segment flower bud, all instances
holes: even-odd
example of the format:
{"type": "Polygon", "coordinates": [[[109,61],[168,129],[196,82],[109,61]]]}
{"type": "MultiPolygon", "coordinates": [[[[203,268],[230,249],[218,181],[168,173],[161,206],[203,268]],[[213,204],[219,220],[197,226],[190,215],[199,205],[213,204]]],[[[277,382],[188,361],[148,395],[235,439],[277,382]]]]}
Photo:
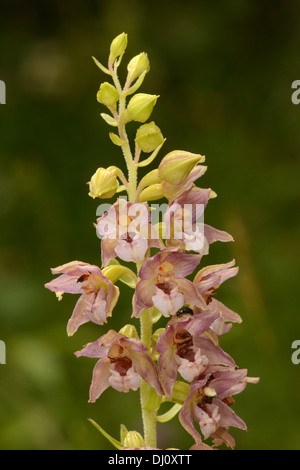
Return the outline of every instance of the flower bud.
{"type": "Polygon", "coordinates": [[[110,198],[115,194],[119,186],[119,184],[114,172],[109,169],[102,168],[98,168],[94,175],[91,178],[89,185],[89,196],[93,198],[93,199],[97,197],[105,199],[110,198]]]}
{"type": "Polygon", "coordinates": [[[158,97],[158,95],[154,95],[142,93],[138,93],[132,97],[128,104],[127,111],[127,120],[135,121],[144,123],[150,116],[155,105],[158,97]]]}
{"type": "Polygon", "coordinates": [[[189,152],[183,151],[172,151],[165,156],[162,160],[160,164],[158,169],[161,180],[167,181],[170,184],[176,186],[180,184],[188,177],[190,173],[193,169],[199,162],[203,162],[205,158],[199,154],[194,154],[189,152]]]}
{"type": "Polygon", "coordinates": [[[150,69],[150,65],[147,54],[143,52],[136,56],[132,58],[128,64],[127,68],[128,72],[128,77],[127,79],[130,84],[144,72],[146,72],[147,73],[150,69]]]}
{"type": "Polygon", "coordinates": [[[158,146],[162,144],[164,140],[163,136],[160,130],[153,121],[150,123],[148,123],[141,126],[139,128],[137,131],[135,141],[141,150],[146,153],[149,153],[155,150],[158,146]]]}
{"type": "Polygon", "coordinates": [[[112,42],[110,47],[109,64],[113,64],[116,58],[123,54],[125,52],[127,45],[127,35],[126,33],[122,33],[116,37],[112,42]]]}
{"type": "Polygon", "coordinates": [[[127,324],[119,330],[119,333],[124,335],[125,336],[129,338],[133,338],[138,339],[138,334],[136,329],[134,325],[128,324],[127,324]]]}
{"type": "Polygon", "coordinates": [[[125,437],[123,447],[128,448],[138,448],[146,446],[143,438],[140,433],[139,433],[136,431],[129,431],[125,437]]]}
{"type": "Polygon", "coordinates": [[[101,84],[99,89],[97,93],[97,101],[102,104],[108,107],[115,107],[116,104],[119,98],[119,95],[115,87],[111,84],[107,82],[105,82],[101,84]]]}
{"type": "Polygon", "coordinates": [[[144,189],[142,191],[139,198],[139,202],[144,202],[156,200],[160,199],[165,196],[164,195],[163,191],[162,186],[160,183],[156,184],[151,185],[144,189]]]}

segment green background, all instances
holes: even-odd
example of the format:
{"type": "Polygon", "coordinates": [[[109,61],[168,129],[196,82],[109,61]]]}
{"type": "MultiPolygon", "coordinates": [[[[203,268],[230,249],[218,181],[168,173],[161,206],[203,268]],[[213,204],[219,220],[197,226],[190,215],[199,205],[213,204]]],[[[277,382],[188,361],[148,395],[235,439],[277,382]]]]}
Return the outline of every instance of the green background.
{"type": "MultiPolygon", "coordinates": [[[[239,275],[219,288],[218,298],[242,316],[243,322],[222,338],[222,346],[250,376],[261,376],[259,385],[250,385],[236,399],[235,411],[247,422],[248,432],[233,430],[238,449],[300,449],[300,366],[291,363],[292,342],[300,337],[299,306],[299,189],[300,107],[291,102],[291,83],[300,78],[299,48],[300,32],[300,10],[298,1],[202,0],[197,2],[120,0],[108,1],[11,0],[0,3],[0,77],[7,85],[7,104],[0,107],[0,339],[6,342],[7,364],[0,366],[0,449],[112,449],[110,445],[86,419],[90,416],[118,439],[120,422],[141,432],[138,393],[121,394],[109,388],[95,404],[87,403],[94,360],[75,357],[73,353],[111,328],[119,328],[130,319],[131,290],[122,284],[120,301],[108,325],[101,327],[91,324],[84,325],[71,339],[66,336],[66,325],[78,296],[66,295],[61,303],[42,286],[52,278],[49,268],[75,259],[100,264],[100,245],[93,227],[98,201],[89,198],[86,183],[99,166],[117,165],[125,170],[120,151],[108,139],[108,127],[98,114],[106,111],[95,99],[101,81],[108,80],[91,61],[92,54],[105,64],[111,40],[122,31],[128,32],[129,43],[121,68],[124,81],[127,61],[140,52],[147,51],[152,66],[140,91],[161,95],[151,117],[167,138],[160,156],[174,149],[181,149],[206,155],[208,170],[198,184],[216,190],[218,198],[209,202],[204,221],[232,234],[236,242],[228,244],[214,244],[203,262],[209,264],[226,262],[234,258],[240,267],[239,275]]],[[[159,427],[159,446],[187,449],[194,442],[175,420],[159,427]]]]}

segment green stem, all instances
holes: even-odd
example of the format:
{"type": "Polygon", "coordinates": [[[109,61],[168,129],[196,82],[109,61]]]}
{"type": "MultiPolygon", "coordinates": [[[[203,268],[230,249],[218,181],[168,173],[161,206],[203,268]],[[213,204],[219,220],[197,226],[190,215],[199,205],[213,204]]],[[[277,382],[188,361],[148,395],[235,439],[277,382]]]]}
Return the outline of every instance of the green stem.
{"type": "MultiPolygon", "coordinates": [[[[144,381],[142,381],[140,389],[140,395],[142,414],[143,423],[144,431],[144,438],[146,446],[156,448],[157,444],[157,410],[148,409],[147,404],[149,405],[149,396],[151,388],[149,384],[144,381]]],[[[147,309],[142,312],[140,320],[141,332],[141,340],[150,352],[152,343],[152,309],[147,309]]]]}
{"type": "Polygon", "coordinates": [[[128,171],[128,178],[129,184],[127,190],[129,201],[134,202],[136,193],[137,183],[137,174],[138,168],[136,164],[133,159],[127,135],[126,131],[125,124],[121,122],[121,118],[124,113],[126,109],[126,95],[123,91],[120,84],[117,74],[116,70],[112,69],[111,71],[114,84],[119,94],[119,137],[126,142],[122,145],[122,149],[128,171]]]}

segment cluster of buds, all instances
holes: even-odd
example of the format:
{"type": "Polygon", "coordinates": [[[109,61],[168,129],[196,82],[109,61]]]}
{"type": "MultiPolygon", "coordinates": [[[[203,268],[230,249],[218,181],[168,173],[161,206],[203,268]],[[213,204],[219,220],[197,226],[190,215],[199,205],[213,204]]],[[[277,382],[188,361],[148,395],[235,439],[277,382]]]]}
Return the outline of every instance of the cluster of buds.
{"type": "Polygon", "coordinates": [[[102,327],[112,314],[118,315],[117,306],[120,290],[116,284],[122,282],[132,289],[132,303],[127,322],[117,331],[110,329],[75,353],[77,357],[83,356],[96,359],[90,388],[89,401],[94,403],[110,386],[119,392],[140,391],[144,436],[121,425],[121,440],[115,439],[94,422],[97,428],[119,449],[157,449],[156,424],[165,422],[178,416],[181,424],[194,440],[190,449],[213,449],[224,443],[232,449],[236,444],[229,430],[230,426],[246,430],[246,423],[233,411],[234,395],[241,392],[249,382],[256,383],[259,379],[247,377],[247,369],[239,369],[235,361],[221,346],[221,336],[229,331],[234,323],[240,323],[242,318],[215,298],[217,288],[226,280],[236,275],[238,271],[234,260],[223,264],[203,266],[202,261],[209,252],[211,244],[217,241],[228,242],[234,240],[228,233],[203,223],[204,211],[210,199],[217,196],[211,188],[204,189],[194,184],[206,171],[205,156],[185,151],[171,151],[162,158],[157,168],[150,171],[138,182],[138,168],[151,165],[166,140],[154,121],[147,123],[159,96],[137,92],[150,68],[147,54],[142,52],[129,61],[125,86],[121,86],[117,72],[127,46],[127,35],[123,32],[112,41],[107,68],[94,58],[96,64],[114,83],[102,82],[96,100],[110,112],[100,114],[107,124],[117,129],[117,133],[110,132],[109,137],[115,145],[121,147],[128,168],[128,179],[117,166],[99,167],[89,182],[89,194],[92,198],[109,199],[124,191],[128,196],[117,197],[96,220],[95,224],[97,236],[101,239],[101,267],[78,261],[73,261],[53,269],[51,273],[60,275],[45,285],[61,299],[64,293],[80,294],[67,327],[67,335],[73,335],[81,325],[89,321],[102,327]],[[126,124],[131,121],[142,123],[136,132],[133,153],[126,132],[126,124]],[[162,221],[157,218],[158,204],[149,204],[162,199],[164,207],[162,221]],[[170,409],[162,415],[159,411],[162,403],[170,403],[170,409]],[[136,319],[140,319],[140,336],[135,325],[136,319]],[[125,263],[135,263],[137,269],[132,269],[125,263]]]}

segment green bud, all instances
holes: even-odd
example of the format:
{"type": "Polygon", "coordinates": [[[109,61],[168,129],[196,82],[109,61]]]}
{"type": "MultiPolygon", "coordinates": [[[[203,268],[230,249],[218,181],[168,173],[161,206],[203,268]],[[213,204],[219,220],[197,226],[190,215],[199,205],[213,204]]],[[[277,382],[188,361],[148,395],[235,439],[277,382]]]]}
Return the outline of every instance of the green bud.
{"type": "Polygon", "coordinates": [[[128,448],[138,448],[146,446],[143,438],[140,433],[139,433],[136,431],[129,431],[125,437],[123,447],[128,448]]]}
{"type": "Polygon", "coordinates": [[[116,104],[119,98],[119,95],[115,87],[111,84],[107,82],[105,82],[101,84],[99,89],[97,93],[97,101],[102,104],[108,107],[115,107],[116,104]]]}
{"type": "Polygon", "coordinates": [[[135,141],[141,150],[146,153],[149,153],[155,150],[158,146],[162,144],[164,140],[163,136],[160,130],[153,121],[150,123],[148,123],[141,126],[139,128],[137,131],[135,141]]]}
{"type": "Polygon", "coordinates": [[[164,194],[161,183],[157,184],[155,184],[151,185],[144,189],[142,191],[139,198],[139,202],[143,202],[152,201],[160,199],[165,196],[164,195],[164,194]]]}
{"type": "Polygon", "coordinates": [[[127,79],[130,84],[144,72],[148,73],[147,72],[150,70],[150,65],[147,54],[143,52],[136,56],[132,58],[128,64],[127,68],[128,72],[128,77],[127,79]]]}
{"type": "Polygon", "coordinates": [[[93,198],[93,199],[97,197],[104,199],[111,198],[116,192],[119,186],[119,184],[114,172],[109,169],[102,168],[98,168],[94,175],[91,178],[89,185],[89,196],[93,198]]]}
{"type": "Polygon", "coordinates": [[[124,335],[125,336],[129,338],[133,338],[138,339],[138,334],[136,329],[134,325],[128,324],[127,324],[119,330],[119,333],[124,335]]]}
{"type": "Polygon", "coordinates": [[[158,95],[154,95],[142,93],[138,93],[132,97],[128,104],[126,120],[129,121],[135,121],[144,123],[150,116],[152,112],[157,100],[159,96],[158,95]]]}
{"type": "Polygon", "coordinates": [[[158,169],[154,169],[146,174],[141,180],[138,187],[142,189],[150,185],[160,183],[160,179],[158,169]]]}
{"type": "Polygon", "coordinates": [[[184,180],[188,177],[190,173],[197,164],[204,161],[205,157],[198,154],[194,154],[189,152],[183,151],[172,151],[163,158],[160,164],[158,169],[161,180],[166,181],[170,184],[176,186],[184,182],[184,180]]]}
{"type": "Polygon", "coordinates": [[[116,58],[120,56],[125,52],[127,45],[127,35],[126,33],[122,33],[116,37],[112,42],[110,47],[109,64],[113,64],[116,58]]]}

